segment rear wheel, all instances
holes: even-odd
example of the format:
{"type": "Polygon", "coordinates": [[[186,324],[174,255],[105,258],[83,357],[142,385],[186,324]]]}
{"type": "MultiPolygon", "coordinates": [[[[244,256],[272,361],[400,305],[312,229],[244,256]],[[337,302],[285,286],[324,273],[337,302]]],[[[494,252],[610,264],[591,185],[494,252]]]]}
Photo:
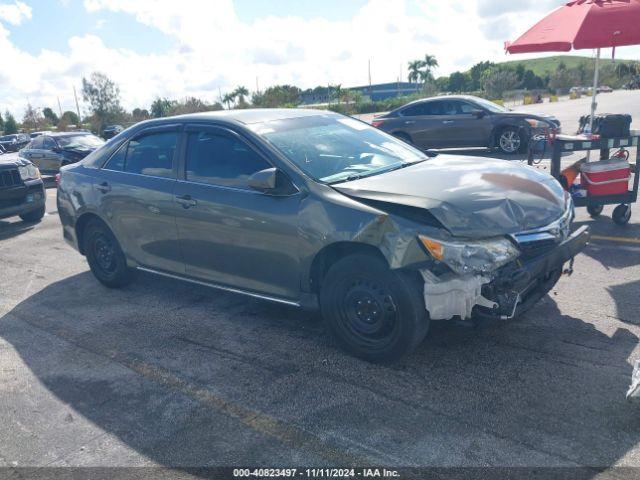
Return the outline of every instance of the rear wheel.
{"type": "Polygon", "coordinates": [[[340,260],[333,265],[322,282],[320,297],[321,311],[329,331],[343,347],[353,354],[370,361],[396,361],[416,348],[424,338],[428,330],[429,322],[422,294],[422,285],[416,276],[403,272],[391,271],[382,260],[371,255],[353,254],[340,260]]]}
{"type": "Polygon", "coordinates": [[[126,263],[126,259],[116,238],[107,226],[100,221],[94,220],[87,225],[84,232],[84,249],[91,270],[94,275],[101,283],[110,288],[118,288],[126,285],[132,281],[135,277],[135,270],[128,267],[126,263]]]}
{"type": "Polygon", "coordinates": [[[43,205],[42,207],[36,210],[18,216],[25,222],[36,223],[41,221],[45,214],[45,206],[43,205]]]}

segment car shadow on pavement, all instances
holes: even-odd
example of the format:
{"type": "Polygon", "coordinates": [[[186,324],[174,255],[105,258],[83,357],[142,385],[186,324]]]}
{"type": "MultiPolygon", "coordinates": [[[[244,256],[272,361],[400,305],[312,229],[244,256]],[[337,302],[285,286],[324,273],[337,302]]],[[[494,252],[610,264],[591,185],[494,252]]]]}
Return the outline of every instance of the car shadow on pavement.
{"type": "Polygon", "coordinates": [[[16,222],[0,221],[0,241],[11,238],[28,232],[34,228],[38,223],[20,221],[16,222]]]}
{"type": "Polygon", "coordinates": [[[399,364],[389,366],[369,364],[338,351],[326,337],[317,316],[295,309],[143,274],[134,285],[118,291],[104,289],[86,272],[54,283],[26,299],[0,318],[0,337],[11,345],[26,367],[25,379],[9,383],[3,395],[6,438],[2,445],[4,459],[24,464],[87,465],[157,464],[174,467],[196,467],[222,465],[331,465],[351,463],[402,466],[612,466],[637,444],[640,433],[639,411],[623,400],[632,370],[628,360],[639,339],[622,327],[605,334],[588,322],[563,314],[550,296],[521,319],[473,329],[435,323],[429,336],[416,352],[399,364]]]}

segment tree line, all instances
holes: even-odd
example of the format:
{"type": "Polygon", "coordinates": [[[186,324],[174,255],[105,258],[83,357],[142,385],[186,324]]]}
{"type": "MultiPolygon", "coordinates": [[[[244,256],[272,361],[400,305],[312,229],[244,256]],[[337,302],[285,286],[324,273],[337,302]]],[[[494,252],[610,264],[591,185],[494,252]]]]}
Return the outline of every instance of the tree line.
{"type": "MultiPolygon", "coordinates": [[[[74,111],[65,111],[59,118],[52,108],[46,107],[41,110],[28,103],[21,123],[8,111],[0,117],[0,130],[6,134],[17,133],[20,129],[28,131],[56,129],[62,131],[72,127],[86,126],[99,135],[107,125],[116,124],[128,125],[148,119],[191,113],[226,109],[293,107],[299,106],[305,98],[322,98],[330,109],[344,113],[365,113],[392,109],[413,99],[443,93],[469,93],[493,100],[502,99],[511,92],[518,91],[565,93],[572,87],[589,85],[593,76],[593,63],[586,59],[569,68],[563,60],[551,71],[538,75],[523,62],[494,63],[487,61],[477,63],[465,72],[457,71],[447,76],[434,77],[434,71],[439,65],[435,55],[426,54],[423,58],[407,62],[407,77],[409,81],[420,86],[413,96],[397,97],[378,102],[372,102],[366,99],[361,92],[342,88],[341,84],[324,86],[303,90],[293,85],[274,85],[262,91],[249,92],[245,86],[239,86],[221,96],[217,101],[211,102],[192,96],[180,100],[157,97],[148,108],[137,107],[129,112],[122,107],[119,86],[104,73],[94,71],[88,78],[82,77],[82,98],[88,105],[87,114],[81,119],[74,111]]],[[[601,84],[607,84],[615,88],[621,86],[640,75],[640,62],[605,63],[601,69],[601,84]]]]}

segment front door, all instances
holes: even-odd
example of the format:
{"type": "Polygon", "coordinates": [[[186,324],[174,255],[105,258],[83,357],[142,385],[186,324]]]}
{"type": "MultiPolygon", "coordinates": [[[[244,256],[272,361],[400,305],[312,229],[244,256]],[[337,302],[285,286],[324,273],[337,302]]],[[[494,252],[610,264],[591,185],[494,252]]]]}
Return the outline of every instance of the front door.
{"type": "Polygon", "coordinates": [[[126,143],[117,151],[100,171],[94,184],[95,194],[99,199],[101,213],[108,221],[127,255],[143,266],[158,270],[184,274],[184,265],[179,245],[176,224],[176,205],[174,198],[177,168],[174,161],[180,136],[179,128],[175,126],[162,128],[144,131],[126,143]]]}
{"type": "Polygon", "coordinates": [[[178,203],[177,224],[187,275],[218,284],[289,299],[297,299],[300,285],[299,268],[297,219],[301,195],[298,191],[288,195],[272,195],[251,189],[247,182],[249,176],[258,171],[273,167],[269,161],[235,132],[219,127],[192,126],[187,128],[183,178],[176,184],[175,197],[178,203]]]}

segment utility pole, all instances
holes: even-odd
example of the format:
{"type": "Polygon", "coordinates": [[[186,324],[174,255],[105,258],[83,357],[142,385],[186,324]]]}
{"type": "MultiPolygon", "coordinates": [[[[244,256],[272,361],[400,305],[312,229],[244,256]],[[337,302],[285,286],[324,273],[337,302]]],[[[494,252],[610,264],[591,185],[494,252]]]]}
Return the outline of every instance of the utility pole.
{"type": "Polygon", "coordinates": [[[259,80],[257,75],[256,77],[256,93],[260,93],[259,84],[259,80]]]}
{"type": "Polygon", "coordinates": [[[371,94],[372,83],[371,76],[371,61],[369,58],[368,65],[368,71],[369,89],[369,93],[371,94]]]}
{"type": "Polygon", "coordinates": [[[81,124],[81,119],[79,105],[76,91],[75,86],[73,86],[73,90],[75,102],[77,113],[78,119],[78,123],[81,124]]]}
{"type": "Polygon", "coordinates": [[[60,118],[62,118],[63,114],[61,107],[61,105],[60,100],[58,95],[57,99],[59,110],[60,118]]]}

